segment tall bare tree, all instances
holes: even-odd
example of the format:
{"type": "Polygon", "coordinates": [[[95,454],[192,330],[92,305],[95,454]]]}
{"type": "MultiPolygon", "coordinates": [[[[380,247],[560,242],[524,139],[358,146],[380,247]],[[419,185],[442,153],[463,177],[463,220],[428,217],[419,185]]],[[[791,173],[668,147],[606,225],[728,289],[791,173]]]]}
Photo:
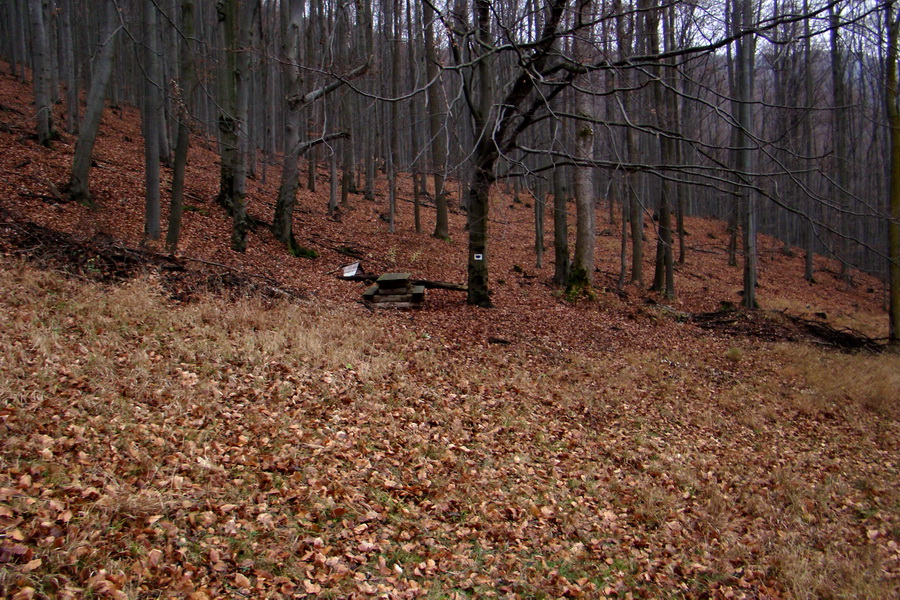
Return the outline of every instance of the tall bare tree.
{"type": "MultiPolygon", "coordinates": [[[[593,283],[596,228],[595,223],[595,198],[593,184],[594,174],[592,164],[594,160],[593,98],[587,91],[579,93],[578,87],[582,86],[590,90],[591,84],[590,73],[585,73],[575,78],[573,84],[576,89],[574,110],[577,121],[575,125],[575,160],[574,191],[576,207],[576,235],[573,267],[568,279],[567,287],[571,290],[591,287],[593,283]]],[[[575,15],[575,27],[578,32],[574,41],[574,58],[578,64],[588,64],[592,57],[591,53],[593,33],[590,24],[594,20],[592,0],[578,0],[575,15]]]]}
{"type": "Polygon", "coordinates": [[[158,22],[158,12],[155,0],[143,0],[144,36],[143,40],[144,50],[143,54],[145,75],[142,114],[142,130],[144,139],[145,161],[145,222],[144,235],[146,239],[157,240],[161,237],[160,164],[160,145],[159,129],[162,125],[160,118],[163,111],[160,72],[158,22]]]}
{"type": "Polygon", "coordinates": [[[37,139],[41,145],[48,146],[56,135],[53,123],[50,72],[51,62],[49,36],[45,22],[45,0],[28,0],[28,10],[30,18],[33,73],[33,85],[35,101],[35,108],[37,139]]]}
{"type": "Polygon", "coordinates": [[[449,239],[449,224],[447,200],[445,189],[445,173],[447,158],[447,141],[445,121],[447,111],[438,57],[434,32],[435,16],[431,1],[425,0],[422,4],[422,17],[424,22],[426,75],[431,158],[431,167],[434,186],[434,194],[436,209],[436,218],[433,236],[442,239],[449,239]]]}
{"type": "Polygon", "coordinates": [[[890,218],[888,222],[889,241],[888,250],[889,272],[889,343],[895,347],[900,346],[900,88],[898,88],[898,33],[900,33],[900,13],[896,10],[894,0],[883,0],[881,7],[884,13],[885,27],[887,34],[885,58],[886,83],[885,88],[890,143],[889,182],[889,198],[890,218]]]}

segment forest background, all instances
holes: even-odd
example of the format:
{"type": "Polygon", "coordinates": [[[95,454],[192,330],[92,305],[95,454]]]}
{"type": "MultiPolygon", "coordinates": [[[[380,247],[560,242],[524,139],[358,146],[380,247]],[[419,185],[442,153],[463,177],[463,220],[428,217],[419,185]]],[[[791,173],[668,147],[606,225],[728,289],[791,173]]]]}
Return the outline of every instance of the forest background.
{"type": "Polygon", "coordinates": [[[817,348],[892,338],[891,208],[896,112],[896,6],[892,3],[628,3],[14,2],[2,3],[2,90],[4,302],[2,544],[2,593],[29,597],[138,596],[162,589],[174,594],[484,596],[890,597],[896,593],[898,560],[896,364],[890,356],[838,353],[817,348]],[[343,263],[360,260],[370,271],[409,271],[432,279],[466,283],[466,293],[435,289],[419,313],[370,314],[356,304],[362,286],[333,277],[343,263]],[[22,255],[75,278],[35,270],[10,255],[22,255]],[[734,311],[740,302],[769,310],[734,311]]]}

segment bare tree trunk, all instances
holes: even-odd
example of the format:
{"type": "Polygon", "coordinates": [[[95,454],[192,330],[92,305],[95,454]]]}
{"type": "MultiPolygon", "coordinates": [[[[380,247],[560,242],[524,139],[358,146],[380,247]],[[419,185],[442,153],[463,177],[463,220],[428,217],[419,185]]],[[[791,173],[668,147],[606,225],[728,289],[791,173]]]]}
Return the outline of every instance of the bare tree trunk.
{"type": "Polygon", "coordinates": [[[555,166],[553,170],[553,191],[554,201],[553,205],[554,245],[554,273],[553,282],[559,285],[563,285],[568,281],[571,270],[571,262],[568,249],[567,195],[564,184],[563,167],[555,166]]]}
{"type": "Polygon", "coordinates": [[[287,100],[287,111],[285,126],[285,143],[281,182],[275,208],[273,222],[273,233],[276,239],[293,251],[294,245],[292,226],[294,209],[299,180],[300,132],[303,127],[302,116],[302,81],[300,69],[301,63],[301,27],[304,8],[302,0],[287,0],[282,3],[282,74],[287,100]]]}
{"type": "MultiPolygon", "coordinates": [[[[591,96],[575,89],[575,115],[585,120],[575,123],[575,159],[583,164],[575,166],[574,189],[576,208],[576,235],[573,268],[567,280],[568,289],[590,288],[593,284],[594,261],[596,229],[595,222],[595,202],[593,184],[593,168],[588,166],[594,159],[594,132],[591,124],[593,108],[591,96]]],[[[576,61],[585,61],[589,59],[591,32],[591,28],[586,25],[592,21],[592,0],[579,0],[576,12],[576,27],[582,29],[574,43],[574,54],[576,61]]],[[[582,85],[590,88],[589,75],[582,75],[582,85]]]]}
{"type": "MultiPolygon", "coordinates": [[[[161,164],[167,167],[172,167],[173,163],[172,132],[172,121],[173,111],[171,86],[167,84],[176,77],[170,71],[178,68],[176,33],[173,27],[157,26],[158,67],[159,71],[158,80],[160,84],[160,114],[158,118],[159,126],[159,151],[161,164]]],[[[164,2],[156,0],[158,9],[161,15],[158,22],[162,25],[174,22],[176,6],[171,0],[164,2]],[[170,11],[167,16],[166,10],[170,11]]]]}
{"type": "Polygon", "coordinates": [[[74,19],[73,14],[74,8],[71,2],[66,2],[62,8],[63,14],[63,25],[61,29],[63,52],[65,63],[64,67],[66,91],[66,128],[69,133],[75,135],[79,134],[79,118],[80,106],[78,77],[76,68],[73,35],[74,19]]]}
{"type": "Polygon", "coordinates": [[[28,61],[28,51],[27,49],[28,43],[29,19],[26,5],[30,0],[14,0],[12,3],[15,10],[16,23],[15,24],[18,53],[21,59],[18,64],[18,78],[21,83],[26,83],[26,65],[28,61]]]}
{"type": "Polygon", "coordinates": [[[620,270],[617,286],[620,290],[625,287],[627,275],[627,252],[628,244],[629,222],[633,216],[629,214],[629,204],[623,196],[622,207],[622,213],[620,233],[620,262],[619,266],[620,270]]]}
{"type": "Polygon", "coordinates": [[[74,152],[71,176],[68,187],[69,196],[71,200],[93,207],[89,186],[89,178],[94,145],[101,121],[105,103],[105,98],[112,71],[113,59],[115,51],[115,35],[118,30],[116,21],[118,13],[112,0],[104,1],[105,14],[102,39],[103,43],[96,54],[94,65],[94,71],[87,97],[86,109],[79,130],[79,135],[74,152]]]}
{"type": "Polygon", "coordinates": [[[329,200],[327,213],[330,218],[334,219],[338,219],[338,191],[337,158],[337,154],[332,147],[329,157],[329,200]]]}
{"type": "MultiPolygon", "coordinates": [[[[660,182],[658,205],[657,241],[654,279],[651,289],[662,293],[667,297],[674,297],[674,256],[670,201],[671,183],[664,176],[660,182]]],[[[651,67],[656,79],[653,85],[653,95],[656,107],[656,120],[658,129],[670,130],[671,102],[668,97],[669,92],[663,89],[661,66],[658,62],[651,67]]],[[[646,20],[648,49],[654,55],[659,53],[659,9],[655,5],[655,1],[651,0],[650,4],[645,6],[646,11],[643,16],[646,20]]],[[[666,134],[658,136],[660,160],[663,167],[670,165],[674,160],[673,142],[666,134]]],[[[663,14],[663,31],[667,32],[667,21],[663,14]]]]}
{"type": "Polygon", "coordinates": [[[341,121],[343,124],[343,129],[349,134],[351,139],[345,140],[342,144],[342,153],[341,160],[342,164],[341,185],[341,196],[340,205],[346,207],[349,203],[349,195],[354,177],[354,169],[352,148],[352,144],[351,140],[354,134],[352,132],[353,126],[351,108],[351,99],[348,94],[344,94],[343,98],[340,104],[341,108],[341,121]]]}
{"type": "Polygon", "coordinates": [[[900,94],[897,77],[898,57],[898,30],[900,30],[900,17],[896,14],[893,0],[883,0],[883,6],[887,36],[886,63],[885,67],[886,77],[885,91],[889,126],[890,155],[889,186],[890,219],[888,223],[889,240],[888,245],[889,273],[889,344],[895,348],[900,346],[900,109],[898,105],[900,94]]]}
{"type": "Polygon", "coordinates": [[[546,197],[543,193],[537,193],[534,197],[535,240],[536,269],[541,269],[543,265],[544,245],[544,224],[546,197]]]}
{"type": "Polygon", "coordinates": [[[36,128],[38,143],[49,147],[54,135],[52,119],[52,109],[50,87],[50,61],[48,35],[44,19],[44,0],[28,0],[28,5],[31,24],[32,53],[33,67],[33,84],[35,100],[36,128]]]}
{"type": "MultiPolygon", "coordinates": [[[[630,224],[632,251],[632,265],[630,282],[639,286],[643,286],[643,234],[644,212],[636,191],[636,176],[632,170],[628,170],[623,177],[623,206],[627,201],[630,224]]],[[[628,30],[625,13],[622,8],[621,0],[614,0],[613,9],[616,15],[616,34],[619,45],[619,58],[623,59],[628,56],[632,49],[632,38],[628,30]]],[[[625,129],[625,150],[628,161],[635,164],[638,159],[638,151],[633,128],[629,127],[625,129]]],[[[625,119],[631,119],[631,93],[625,92],[619,106],[625,119]]],[[[633,77],[630,70],[626,70],[622,77],[622,85],[627,88],[632,84],[633,77]]]]}
{"type": "MultiPolygon", "coordinates": [[[[410,146],[412,163],[410,167],[413,187],[414,213],[414,224],[416,233],[421,233],[420,182],[419,172],[421,171],[421,163],[419,145],[419,95],[415,95],[409,99],[408,105],[410,121],[410,146]]],[[[414,32],[417,28],[418,16],[414,14],[410,0],[406,0],[407,21],[406,22],[408,70],[411,74],[411,79],[414,85],[418,85],[420,69],[420,61],[418,57],[416,45],[414,41],[414,32]]]]}
{"type": "Polygon", "coordinates": [[[237,44],[236,22],[238,17],[237,10],[237,0],[224,0],[216,5],[218,23],[222,31],[223,47],[220,52],[219,70],[217,74],[219,115],[218,122],[220,153],[220,186],[217,200],[226,210],[230,216],[234,214],[235,176],[235,156],[239,152],[237,112],[236,58],[237,44]]]}
{"type": "MultiPolygon", "coordinates": [[[[807,157],[813,157],[813,126],[812,122],[813,104],[813,72],[808,66],[812,64],[811,53],[811,39],[809,18],[804,19],[804,56],[807,67],[804,74],[804,84],[805,112],[803,116],[804,152],[807,157]]],[[[809,207],[805,216],[804,239],[805,258],[804,265],[804,279],[815,284],[814,269],[814,253],[815,231],[812,212],[813,208],[812,203],[808,202],[809,207]]],[[[808,169],[803,177],[807,192],[811,189],[812,173],[808,169]]],[[[803,7],[804,13],[808,14],[809,6],[809,0],[804,0],[803,7]]]]}
{"type": "MultiPolygon", "coordinates": [[[[373,149],[378,147],[377,127],[366,127],[364,137],[364,148],[366,148],[364,163],[364,198],[369,201],[375,201],[376,159],[376,153],[373,149]]],[[[374,17],[372,5],[372,0],[362,0],[361,26],[366,57],[372,57],[374,53],[374,17]]],[[[377,117],[378,105],[374,102],[365,100],[370,103],[366,107],[366,114],[377,117]]],[[[371,81],[363,84],[368,88],[374,85],[371,81]]]]}
{"type": "MultiPolygon", "coordinates": [[[[387,163],[389,186],[389,232],[394,234],[395,228],[397,201],[397,170],[400,158],[398,126],[399,118],[399,102],[391,102],[389,106],[389,128],[385,133],[391,137],[388,141],[388,155],[387,163]]],[[[395,98],[399,97],[400,59],[400,5],[398,0],[386,0],[390,9],[388,30],[393,40],[390,44],[391,70],[390,89],[391,97],[395,98]]]]}
{"type": "MultiPolygon", "coordinates": [[[[48,74],[49,72],[48,85],[51,105],[55,105],[60,103],[60,89],[59,80],[60,68],[58,47],[59,49],[58,12],[54,0],[44,0],[44,21],[47,39],[48,74]]],[[[58,132],[54,131],[54,134],[58,136],[58,132]]]]}
{"type": "Polygon", "coordinates": [[[493,170],[497,157],[497,151],[490,134],[492,119],[491,114],[494,98],[494,83],[491,71],[491,55],[487,51],[491,44],[490,21],[491,7],[489,0],[474,0],[475,38],[483,53],[474,71],[477,78],[479,103],[473,106],[475,129],[479,134],[474,156],[474,172],[469,198],[469,231],[468,282],[467,303],[487,307],[491,306],[488,277],[488,245],[489,191],[494,179],[493,170]]]}
{"type": "Polygon", "coordinates": [[[441,81],[434,36],[434,13],[430,2],[422,2],[425,36],[426,77],[429,85],[427,92],[430,134],[431,164],[434,183],[434,193],[436,208],[436,222],[433,236],[442,239],[449,239],[449,224],[447,200],[444,188],[447,156],[447,141],[444,120],[447,111],[441,81]]]}
{"type": "Polygon", "coordinates": [[[219,119],[221,162],[220,188],[218,200],[233,218],[231,246],[233,250],[241,252],[246,249],[246,237],[250,226],[246,211],[246,156],[241,144],[241,134],[246,135],[245,127],[248,113],[249,91],[248,87],[250,59],[248,47],[251,35],[253,18],[249,11],[253,10],[253,6],[249,7],[248,14],[241,14],[238,0],[223,0],[217,4],[219,24],[223,30],[224,50],[225,55],[220,75],[220,114],[219,119]]]}
{"type": "MultiPolygon", "coordinates": [[[[743,248],[744,256],[743,279],[744,287],[742,303],[746,308],[757,308],[756,292],[757,280],[757,207],[756,194],[751,188],[751,179],[752,161],[750,133],[753,121],[752,116],[752,106],[754,82],[754,65],[753,58],[755,47],[754,34],[747,32],[740,38],[738,45],[737,65],[738,73],[738,112],[736,120],[738,124],[738,153],[737,160],[738,176],[743,185],[741,193],[743,224],[743,248]]],[[[746,31],[750,28],[752,19],[752,0],[736,0],[735,10],[741,10],[740,22],[742,30],[746,31]]]]}
{"type": "Polygon", "coordinates": [[[193,98],[197,80],[191,43],[195,36],[194,13],[194,0],[181,0],[181,51],[179,57],[180,96],[177,114],[177,137],[174,158],[172,182],[172,190],[166,240],[167,249],[171,252],[175,252],[179,243],[183,209],[184,182],[190,139],[190,122],[194,105],[193,98]]]}
{"type": "MultiPolygon", "coordinates": [[[[353,155],[352,151],[353,123],[351,107],[351,98],[345,93],[339,102],[340,121],[342,130],[351,138],[344,141],[340,146],[341,154],[340,207],[346,207],[349,202],[349,195],[354,175],[353,155]]],[[[338,39],[350,38],[349,26],[345,15],[341,11],[337,16],[336,30],[338,39]]],[[[338,47],[337,52],[339,63],[348,64],[350,60],[350,53],[349,44],[341,43],[338,47]]]]}
{"type": "MultiPolygon", "coordinates": [[[[847,165],[848,117],[845,78],[844,60],[841,46],[840,34],[841,18],[840,7],[832,5],[829,9],[829,15],[832,29],[831,34],[831,72],[833,105],[831,114],[832,122],[833,158],[834,162],[833,177],[836,188],[834,196],[839,205],[846,205],[847,200],[847,165]]],[[[848,285],[852,283],[850,271],[847,261],[847,251],[848,242],[842,234],[838,239],[838,245],[844,250],[839,257],[841,273],[843,278],[848,285]]]]}
{"type": "Polygon", "coordinates": [[[145,71],[143,115],[143,131],[145,155],[145,239],[158,240],[161,235],[159,135],[158,130],[161,125],[159,121],[162,100],[159,85],[158,34],[158,21],[156,5],[153,0],[144,0],[144,59],[145,71]]]}

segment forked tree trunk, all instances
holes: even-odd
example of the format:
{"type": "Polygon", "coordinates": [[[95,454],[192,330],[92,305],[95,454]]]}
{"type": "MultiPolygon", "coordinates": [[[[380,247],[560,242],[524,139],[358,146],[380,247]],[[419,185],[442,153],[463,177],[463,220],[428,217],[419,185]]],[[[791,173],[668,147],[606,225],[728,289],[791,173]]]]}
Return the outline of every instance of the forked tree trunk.
{"type": "Polygon", "coordinates": [[[184,183],[187,159],[190,142],[190,122],[192,115],[194,90],[197,84],[193,54],[189,42],[195,37],[194,14],[194,0],[181,0],[181,19],[182,45],[179,57],[179,75],[181,82],[181,94],[177,114],[177,135],[173,166],[172,191],[166,241],[167,250],[175,252],[179,242],[183,210],[184,183]]]}
{"type": "Polygon", "coordinates": [[[90,195],[89,180],[93,151],[105,104],[105,98],[112,71],[115,48],[115,36],[118,30],[117,23],[117,11],[112,0],[104,1],[105,12],[102,45],[96,55],[90,87],[88,91],[85,111],[79,129],[79,137],[76,143],[68,189],[70,199],[92,207],[94,203],[90,195]]]}

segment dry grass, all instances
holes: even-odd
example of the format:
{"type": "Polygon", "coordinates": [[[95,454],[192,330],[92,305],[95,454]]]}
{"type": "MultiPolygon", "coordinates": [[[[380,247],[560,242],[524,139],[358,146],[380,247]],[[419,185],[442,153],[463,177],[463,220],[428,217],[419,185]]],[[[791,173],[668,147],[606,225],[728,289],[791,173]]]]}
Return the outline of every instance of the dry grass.
{"type": "Polygon", "coordinates": [[[213,589],[217,595],[266,594],[264,572],[342,598],[359,591],[349,572],[376,586],[419,585],[431,597],[488,597],[502,584],[520,597],[659,595],[766,597],[766,587],[797,597],[891,597],[897,590],[889,543],[900,537],[897,467],[883,459],[896,440],[889,391],[898,388],[896,358],[837,355],[795,346],[761,347],[730,340],[635,349],[602,355],[525,347],[452,353],[389,315],[369,315],[362,327],[354,310],[208,300],[181,307],[162,301],[152,278],[113,288],[86,284],[8,261],[0,266],[0,392],[7,434],[0,443],[2,505],[24,519],[16,523],[44,561],[41,568],[22,574],[22,564],[0,572],[0,593],[10,593],[25,583],[47,597],[111,596],[111,588],[133,597],[186,584],[175,573],[194,572],[191,590],[213,589]],[[815,431],[804,420],[844,403],[843,420],[815,431]],[[238,573],[262,587],[243,592],[234,586],[238,573]],[[885,451],[874,446],[874,431],[884,435],[885,451]],[[870,383],[849,373],[870,373],[870,383]]]}
{"type": "Polygon", "coordinates": [[[857,406],[895,419],[900,417],[900,356],[889,353],[877,355],[867,353],[845,354],[799,345],[781,345],[776,350],[777,361],[783,365],[788,375],[799,377],[800,385],[793,397],[799,407],[806,413],[836,412],[849,405],[857,406]]]}
{"type": "Polygon", "coordinates": [[[838,329],[848,329],[859,332],[874,339],[886,339],[888,335],[888,318],[884,311],[875,312],[859,309],[852,312],[832,311],[823,303],[819,304],[812,302],[802,302],[795,299],[776,297],[767,297],[762,302],[762,308],[770,310],[784,311],[793,315],[811,317],[817,313],[825,313],[829,324],[838,329]]]}

